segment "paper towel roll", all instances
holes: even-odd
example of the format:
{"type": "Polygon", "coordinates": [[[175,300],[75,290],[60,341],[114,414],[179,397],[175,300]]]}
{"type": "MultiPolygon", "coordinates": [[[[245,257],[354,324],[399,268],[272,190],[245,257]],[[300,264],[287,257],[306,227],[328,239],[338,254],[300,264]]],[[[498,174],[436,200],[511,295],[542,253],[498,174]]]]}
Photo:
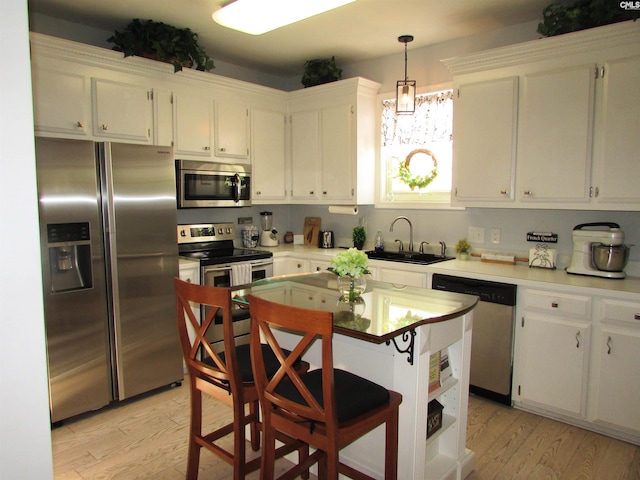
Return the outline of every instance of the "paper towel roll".
{"type": "Polygon", "coordinates": [[[358,213],[358,207],[356,206],[329,206],[328,208],[330,213],[349,215],[357,215],[358,213]]]}

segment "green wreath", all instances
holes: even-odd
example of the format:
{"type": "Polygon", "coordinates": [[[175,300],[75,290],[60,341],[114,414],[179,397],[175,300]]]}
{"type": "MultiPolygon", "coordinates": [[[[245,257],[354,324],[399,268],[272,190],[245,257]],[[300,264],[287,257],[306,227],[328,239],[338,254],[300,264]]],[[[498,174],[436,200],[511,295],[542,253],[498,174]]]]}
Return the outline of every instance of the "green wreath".
{"type": "Polygon", "coordinates": [[[437,161],[435,155],[430,150],[424,149],[417,149],[410,152],[407,156],[404,162],[400,164],[397,177],[413,191],[416,187],[420,189],[426,188],[437,176],[437,161]],[[420,176],[412,174],[409,168],[412,157],[419,153],[423,153],[431,157],[433,164],[433,168],[431,171],[431,175],[427,176],[420,176]]]}

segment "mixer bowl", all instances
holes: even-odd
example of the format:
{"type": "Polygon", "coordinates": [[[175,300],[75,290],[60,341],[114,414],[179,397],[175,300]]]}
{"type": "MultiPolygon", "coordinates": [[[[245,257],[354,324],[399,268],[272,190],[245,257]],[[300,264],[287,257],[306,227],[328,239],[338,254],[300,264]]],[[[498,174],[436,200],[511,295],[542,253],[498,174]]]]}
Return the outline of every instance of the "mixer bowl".
{"type": "Polygon", "coordinates": [[[622,272],[628,262],[630,249],[629,245],[608,245],[597,243],[591,244],[592,260],[594,265],[598,270],[612,272],[622,272]]]}

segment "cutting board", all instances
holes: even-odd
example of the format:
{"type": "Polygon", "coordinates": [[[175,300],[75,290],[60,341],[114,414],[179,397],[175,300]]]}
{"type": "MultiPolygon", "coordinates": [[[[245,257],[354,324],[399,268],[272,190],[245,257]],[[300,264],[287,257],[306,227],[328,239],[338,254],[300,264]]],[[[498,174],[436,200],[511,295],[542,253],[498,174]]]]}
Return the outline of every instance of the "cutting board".
{"type": "Polygon", "coordinates": [[[318,238],[321,226],[321,217],[305,217],[304,230],[303,229],[304,241],[304,245],[311,245],[318,246],[318,238]]]}

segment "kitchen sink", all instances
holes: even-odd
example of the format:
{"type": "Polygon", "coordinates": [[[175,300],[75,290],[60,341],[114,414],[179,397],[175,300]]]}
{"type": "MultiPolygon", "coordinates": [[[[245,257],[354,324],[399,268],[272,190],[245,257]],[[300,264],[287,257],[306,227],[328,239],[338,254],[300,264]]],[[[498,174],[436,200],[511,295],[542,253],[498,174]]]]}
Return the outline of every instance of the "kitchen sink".
{"type": "Polygon", "coordinates": [[[387,261],[407,263],[420,264],[426,265],[454,259],[454,257],[449,257],[426,253],[411,252],[399,251],[401,252],[378,251],[367,251],[366,253],[369,259],[382,260],[387,261]]]}

